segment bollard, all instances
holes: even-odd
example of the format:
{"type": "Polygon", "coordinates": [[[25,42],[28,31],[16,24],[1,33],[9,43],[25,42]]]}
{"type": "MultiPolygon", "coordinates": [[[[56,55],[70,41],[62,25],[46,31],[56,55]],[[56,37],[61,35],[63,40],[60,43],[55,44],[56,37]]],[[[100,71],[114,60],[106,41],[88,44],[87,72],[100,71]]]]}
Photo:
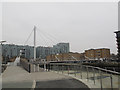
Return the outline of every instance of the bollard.
{"type": "Polygon", "coordinates": [[[95,71],[94,67],[92,67],[93,73],[93,77],[94,81],[93,79],[95,85],[95,71]]]}
{"type": "Polygon", "coordinates": [[[113,82],[112,73],[110,73],[110,77],[111,83],[111,90],[113,90],[113,82]]]}

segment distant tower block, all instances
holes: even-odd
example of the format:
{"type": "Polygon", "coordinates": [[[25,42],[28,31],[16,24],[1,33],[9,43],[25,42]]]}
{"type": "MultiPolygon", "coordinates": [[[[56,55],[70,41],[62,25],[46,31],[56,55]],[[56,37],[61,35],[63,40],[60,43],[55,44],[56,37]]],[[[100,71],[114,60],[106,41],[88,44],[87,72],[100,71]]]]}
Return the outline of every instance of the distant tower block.
{"type": "Polygon", "coordinates": [[[117,43],[118,54],[118,58],[120,61],[120,0],[118,3],[118,31],[114,32],[116,33],[116,35],[117,41],[116,39],[117,43]]]}

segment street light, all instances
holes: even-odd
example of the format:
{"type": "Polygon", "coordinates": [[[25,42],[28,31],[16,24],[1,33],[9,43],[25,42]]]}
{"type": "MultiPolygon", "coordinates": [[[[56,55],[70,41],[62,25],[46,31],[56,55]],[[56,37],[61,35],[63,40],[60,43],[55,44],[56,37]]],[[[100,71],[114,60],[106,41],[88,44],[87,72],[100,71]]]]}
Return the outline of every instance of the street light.
{"type": "MultiPolygon", "coordinates": [[[[2,43],[7,42],[5,40],[1,40],[0,43],[0,63],[1,65],[0,66],[2,66],[2,43]]],[[[1,76],[1,71],[0,74],[1,76]]]]}
{"type": "MultiPolygon", "coordinates": [[[[1,45],[0,50],[1,50],[0,53],[0,58],[1,56],[2,57],[2,43],[7,42],[5,40],[1,40],[0,43],[1,44],[0,47],[1,45]]],[[[1,59],[1,63],[2,62],[2,58],[1,59]]]]}

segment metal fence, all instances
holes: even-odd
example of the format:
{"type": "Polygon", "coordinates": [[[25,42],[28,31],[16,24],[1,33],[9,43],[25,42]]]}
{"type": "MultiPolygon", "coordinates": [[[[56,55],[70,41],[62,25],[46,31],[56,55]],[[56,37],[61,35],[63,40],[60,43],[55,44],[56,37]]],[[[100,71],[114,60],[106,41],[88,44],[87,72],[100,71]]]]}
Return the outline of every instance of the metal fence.
{"type": "Polygon", "coordinates": [[[29,61],[23,60],[21,58],[20,63],[20,65],[27,71],[30,73],[33,72],[39,72],[40,69],[39,64],[34,64],[27,62],[29,61]]]}
{"type": "Polygon", "coordinates": [[[72,64],[60,63],[50,63],[49,66],[48,70],[49,69],[53,71],[57,71],[55,72],[68,75],[75,77],[76,77],[82,80],[86,80],[89,83],[93,83],[91,84],[98,86],[96,87],[102,89],[100,90],[107,89],[113,90],[115,89],[120,90],[120,73],[113,71],[105,69],[104,69],[97,67],[83,65],[79,64],[75,64],[71,63],[72,64]]]}

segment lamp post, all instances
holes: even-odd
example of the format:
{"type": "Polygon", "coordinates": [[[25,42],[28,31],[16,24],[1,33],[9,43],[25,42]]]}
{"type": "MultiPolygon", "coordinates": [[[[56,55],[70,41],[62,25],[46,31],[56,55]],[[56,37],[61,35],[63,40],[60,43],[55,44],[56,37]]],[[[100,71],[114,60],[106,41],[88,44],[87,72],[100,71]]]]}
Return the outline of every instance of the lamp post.
{"type": "Polygon", "coordinates": [[[5,61],[5,66],[7,62],[6,58],[8,56],[6,55],[7,51],[5,47],[4,53],[5,51],[5,59],[4,57],[5,61]]]}
{"type": "MultiPolygon", "coordinates": [[[[0,68],[3,68],[2,67],[2,43],[7,42],[3,40],[1,41],[0,42],[0,68]]],[[[0,71],[0,76],[2,72],[3,71],[0,71]]],[[[1,69],[1,70],[2,70],[3,69],[1,69]]]]}
{"type": "Polygon", "coordinates": [[[7,41],[3,40],[1,40],[0,43],[0,51],[1,49],[0,54],[0,63],[2,63],[2,44],[7,41]]]}

